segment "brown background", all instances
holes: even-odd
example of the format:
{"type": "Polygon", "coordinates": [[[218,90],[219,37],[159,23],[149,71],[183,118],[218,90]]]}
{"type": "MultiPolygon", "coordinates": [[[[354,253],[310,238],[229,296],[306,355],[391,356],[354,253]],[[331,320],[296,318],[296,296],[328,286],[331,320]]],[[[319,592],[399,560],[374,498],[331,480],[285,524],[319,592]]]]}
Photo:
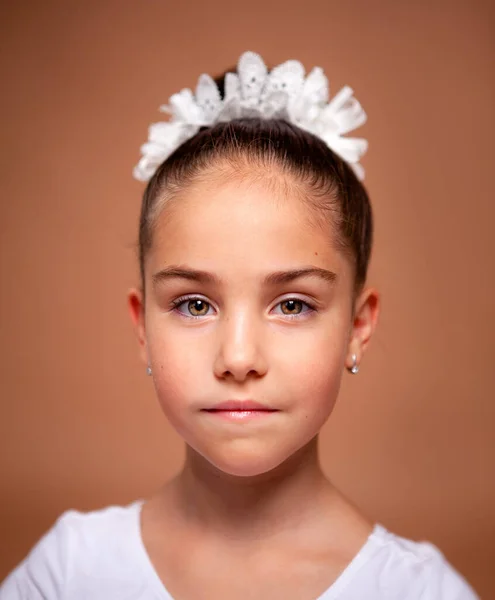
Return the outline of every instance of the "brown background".
{"type": "Polygon", "coordinates": [[[332,94],[349,83],[370,117],[360,132],[371,144],[363,165],[378,224],[370,280],[384,295],[381,323],[357,378],[346,374],[339,402],[321,437],[322,460],[326,471],[348,496],[371,517],[403,536],[434,541],[484,598],[495,598],[495,481],[493,327],[494,196],[493,191],[495,11],[491,2],[315,1],[225,1],[26,1],[1,4],[2,58],[1,257],[1,519],[0,578],[4,577],[61,512],[69,508],[89,510],[146,496],[179,469],[184,445],[161,413],[137,351],[125,303],[126,289],[138,280],[134,248],[142,185],[130,177],[149,123],[162,118],[156,109],[175,91],[194,84],[201,71],[215,74],[234,64],[242,50],[254,49],[272,64],[298,57],[308,69],[321,64],[329,76],[332,94]]]}

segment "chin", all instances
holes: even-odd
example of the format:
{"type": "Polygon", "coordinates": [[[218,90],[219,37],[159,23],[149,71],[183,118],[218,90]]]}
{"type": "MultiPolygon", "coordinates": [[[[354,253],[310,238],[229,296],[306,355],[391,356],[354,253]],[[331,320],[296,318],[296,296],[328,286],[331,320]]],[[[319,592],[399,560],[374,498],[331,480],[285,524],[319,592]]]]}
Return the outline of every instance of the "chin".
{"type": "Polygon", "coordinates": [[[204,453],[203,456],[211,465],[223,473],[237,477],[254,477],[262,475],[275,469],[281,465],[288,457],[288,455],[273,451],[273,448],[269,449],[253,448],[243,450],[240,448],[226,448],[223,453],[217,448],[215,451],[204,453]]]}
{"type": "Polygon", "coordinates": [[[267,465],[259,462],[255,463],[245,463],[235,464],[230,461],[223,463],[211,463],[218,469],[227,475],[235,477],[256,477],[274,469],[277,465],[267,465]]]}

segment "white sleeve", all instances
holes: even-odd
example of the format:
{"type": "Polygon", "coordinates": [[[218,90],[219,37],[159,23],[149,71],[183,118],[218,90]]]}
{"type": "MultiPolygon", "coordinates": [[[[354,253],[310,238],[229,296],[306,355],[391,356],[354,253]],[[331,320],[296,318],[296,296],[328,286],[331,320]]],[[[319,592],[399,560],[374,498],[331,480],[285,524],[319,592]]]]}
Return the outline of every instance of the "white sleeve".
{"type": "Polygon", "coordinates": [[[68,557],[68,528],[62,514],[52,527],[38,541],[26,557],[7,577],[0,586],[0,600],[62,600],[68,557]]]}
{"type": "Polygon", "coordinates": [[[428,583],[421,597],[421,600],[481,600],[467,581],[445,558],[443,554],[439,553],[438,559],[431,562],[431,568],[428,574],[428,583]]]}

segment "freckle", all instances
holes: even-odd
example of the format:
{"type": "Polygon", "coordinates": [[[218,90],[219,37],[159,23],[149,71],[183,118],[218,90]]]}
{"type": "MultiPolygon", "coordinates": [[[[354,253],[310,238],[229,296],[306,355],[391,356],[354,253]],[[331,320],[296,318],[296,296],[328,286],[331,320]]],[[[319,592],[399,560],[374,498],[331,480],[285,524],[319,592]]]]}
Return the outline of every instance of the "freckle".
{"type": "Polygon", "coordinates": [[[319,255],[317,254],[319,253],[315,252],[315,256],[319,255]]]}

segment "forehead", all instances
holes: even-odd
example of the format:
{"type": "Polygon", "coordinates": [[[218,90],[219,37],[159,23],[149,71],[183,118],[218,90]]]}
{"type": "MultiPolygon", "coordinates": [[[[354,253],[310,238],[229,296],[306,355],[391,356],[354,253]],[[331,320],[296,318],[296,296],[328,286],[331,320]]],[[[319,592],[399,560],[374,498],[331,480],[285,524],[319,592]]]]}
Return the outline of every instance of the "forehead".
{"type": "Polygon", "coordinates": [[[317,263],[335,268],[343,263],[343,257],[336,250],[332,238],[332,227],[316,216],[315,209],[303,199],[301,191],[294,186],[293,192],[287,182],[283,189],[262,179],[258,181],[209,181],[194,185],[175,198],[170,206],[165,205],[155,224],[150,260],[158,266],[163,263],[198,262],[212,269],[220,268],[249,271],[271,266],[317,263]]]}

